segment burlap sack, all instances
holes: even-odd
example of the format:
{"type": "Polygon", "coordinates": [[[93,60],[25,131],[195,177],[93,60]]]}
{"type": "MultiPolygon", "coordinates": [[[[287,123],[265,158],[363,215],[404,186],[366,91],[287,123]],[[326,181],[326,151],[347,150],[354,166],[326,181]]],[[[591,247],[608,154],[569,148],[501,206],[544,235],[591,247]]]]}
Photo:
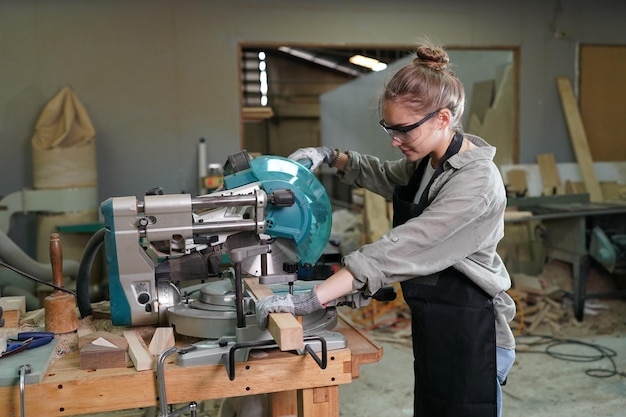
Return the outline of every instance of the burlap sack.
{"type": "Polygon", "coordinates": [[[48,102],[37,122],[35,131],[32,138],[33,164],[33,185],[35,189],[88,187],[97,186],[97,175],[95,130],[85,108],[70,88],[66,86],[52,99],[48,102]]]}

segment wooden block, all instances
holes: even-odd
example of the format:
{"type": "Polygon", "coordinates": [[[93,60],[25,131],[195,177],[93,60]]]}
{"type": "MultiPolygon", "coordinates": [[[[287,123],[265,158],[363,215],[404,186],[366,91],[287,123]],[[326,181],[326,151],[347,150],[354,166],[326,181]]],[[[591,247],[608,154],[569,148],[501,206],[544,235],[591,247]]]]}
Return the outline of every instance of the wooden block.
{"type": "Polygon", "coordinates": [[[8,296],[4,297],[0,297],[0,307],[2,307],[4,311],[10,311],[17,310],[20,316],[24,315],[26,311],[26,307],[25,296],[8,296]]]}
{"type": "MultiPolygon", "coordinates": [[[[278,345],[280,349],[284,351],[289,350],[297,350],[304,348],[303,337],[303,331],[302,326],[292,314],[288,313],[271,313],[268,318],[268,330],[278,345]]],[[[255,301],[264,297],[273,295],[272,290],[268,287],[259,283],[257,278],[245,278],[244,282],[250,294],[255,301]]]]}
{"type": "Polygon", "coordinates": [[[0,306],[3,310],[2,317],[4,320],[4,327],[11,328],[15,328],[19,326],[20,317],[25,314],[25,296],[8,296],[6,297],[0,297],[0,306]]]}
{"type": "Polygon", "coordinates": [[[526,171],[522,169],[511,169],[507,174],[507,180],[510,191],[517,193],[524,194],[528,191],[528,186],[526,178],[526,171]]]}
{"type": "Polygon", "coordinates": [[[40,309],[29,311],[22,317],[21,322],[23,324],[27,324],[35,326],[42,324],[44,321],[45,315],[45,311],[42,307],[40,309]]]}
{"type": "Polygon", "coordinates": [[[544,195],[560,195],[565,193],[561,183],[555,160],[554,155],[550,153],[540,154],[535,156],[538,164],[543,185],[544,195]]]}
{"type": "Polygon", "coordinates": [[[581,194],[586,193],[586,190],[583,182],[574,181],[566,180],[565,185],[565,190],[566,194],[581,194]]]}
{"type": "Polygon", "coordinates": [[[572,144],[574,148],[577,160],[585,186],[589,194],[591,202],[599,202],[604,201],[602,193],[595,171],[592,158],[583,124],[571,83],[568,77],[557,77],[557,84],[572,144]]]}
{"type": "Polygon", "coordinates": [[[602,191],[603,197],[606,201],[615,200],[620,200],[620,185],[615,181],[606,181],[604,182],[600,182],[600,186],[602,191]]]}
{"type": "Polygon", "coordinates": [[[153,356],[159,356],[162,352],[171,347],[175,346],[175,340],[174,331],[172,327],[157,327],[155,332],[150,342],[149,346],[149,350],[153,356]]]}
{"type": "Polygon", "coordinates": [[[9,328],[15,328],[19,327],[19,311],[17,310],[11,310],[9,311],[3,311],[3,313],[2,317],[4,320],[4,327],[9,328]]]}
{"type": "Polygon", "coordinates": [[[268,331],[272,334],[280,349],[284,351],[301,349],[304,347],[303,340],[303,329],[301,324],[292,314],[286,313],[272,313],[268,318],[268,331]]]}
{"type": "Polygon", "coordinates": [[[520,290],[532,294],[543,294],[543,288],[539,279],[539,278],[532,276],[524,274],[518,273],[511,276],[513,282],[513,286],[516,290],[520,290]]]}
{"type": "Polygon", "coordinates": [[[93,343],[90,343],[83,346],[80,350],[79,359],[80,357],[80,369],[86,370],[91,369],[124,368],[126,368],[128,363],[128,356],[125,350],[121,349],[118,347],[100,346],[93,343]]]}
{"type": "Polygon", "coordinates": [[[128,353],[137,371],[149,370],[153,369],[155,362],[143,339],[136,331],[129,330],[123,332],[124,336],[128,342],[128,353]]]}
{"type": "Polygon", "coordinates": [[[522,218],[528,218],[533,216],[533,213],[530,211],[508,210],[505,210],[504,217],[504,221],[507,221],[514,220],[522,218]]]}

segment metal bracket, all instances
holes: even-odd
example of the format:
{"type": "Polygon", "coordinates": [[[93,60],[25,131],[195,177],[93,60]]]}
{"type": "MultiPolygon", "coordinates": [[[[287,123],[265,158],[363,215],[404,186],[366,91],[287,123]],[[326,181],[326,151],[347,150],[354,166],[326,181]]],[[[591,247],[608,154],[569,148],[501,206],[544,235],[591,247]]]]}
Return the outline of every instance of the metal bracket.
{"type": "MultiPolygon", "coordinates": [[[[245,348],[276,347],[276,342],[272,340],[267,341],[255,342],[243,342],[234,344],[230,349],[228,354],[224,353],[222,356],[222,361],[225,366],[228,377],[232,382],[235,378],[235,358],[237,350],[245,348]]],[[[321,369],[326,369],[327,365],[327,345],[325,339],[320,336],[306,336],[303,341],[311,341],[316,340],[321,343],[321,352],[322,356],[321,359],[313,349],[310,344],[305,344],[304,351],[312,356],[315,361],[321,369]]]]}

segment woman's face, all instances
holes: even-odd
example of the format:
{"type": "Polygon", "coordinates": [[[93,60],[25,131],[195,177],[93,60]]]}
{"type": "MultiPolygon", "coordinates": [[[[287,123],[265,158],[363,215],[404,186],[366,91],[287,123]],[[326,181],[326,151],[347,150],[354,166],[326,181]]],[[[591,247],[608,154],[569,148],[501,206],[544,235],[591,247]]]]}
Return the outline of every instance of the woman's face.
{"type": "Polygon", "coordinates": [[[438,142],[436,133],[437,129],[437,117],[438,111],[428,114],[415,113],[410,107],[402,103],[392,102],[388,102],[383,105],[383,118],[381,125],[385,131],[390,135],[392,146],[397,147],[405,156],[408,160],[413,161],[419,160],[435,150],[438,142]]]}

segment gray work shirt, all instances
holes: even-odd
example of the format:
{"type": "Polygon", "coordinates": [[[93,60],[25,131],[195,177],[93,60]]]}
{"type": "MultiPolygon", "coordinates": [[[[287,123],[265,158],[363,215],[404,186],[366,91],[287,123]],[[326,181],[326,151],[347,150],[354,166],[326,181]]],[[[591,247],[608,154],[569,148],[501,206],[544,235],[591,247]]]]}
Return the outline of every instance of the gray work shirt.
{"type": "MultiPolygon", "coordinates": [[[[504,212],[506,205],[506,194],[502,178],[493,160],[496,150],[481,138],[465,133],[465,137],[478,147],[454,155],[445,162],[443,172],[434,180],[428,195],[429,204],[422,214],[390,230],[375,242],[366,245],[344,257],[342,263],[355,277],[352,287],[367,294],[372,294],[385,285],[439,272],[451,266],[464,274],[493,298],[496,317],[496,342],[499,347],[514,349],[515,339],[508,323],[515,317],[515,302],[505,291],[511,287],[511,280],[504,264],[495,250],[504,233],[504,212]]],[[[393,161],[382,161],[375,157],[348,150],[350,158],[344,170],[337,173],[343,182],[360,186],[391,200],[395,186],[407,184],[420,161],[411,162],[404,158],[393,161]]]]}

